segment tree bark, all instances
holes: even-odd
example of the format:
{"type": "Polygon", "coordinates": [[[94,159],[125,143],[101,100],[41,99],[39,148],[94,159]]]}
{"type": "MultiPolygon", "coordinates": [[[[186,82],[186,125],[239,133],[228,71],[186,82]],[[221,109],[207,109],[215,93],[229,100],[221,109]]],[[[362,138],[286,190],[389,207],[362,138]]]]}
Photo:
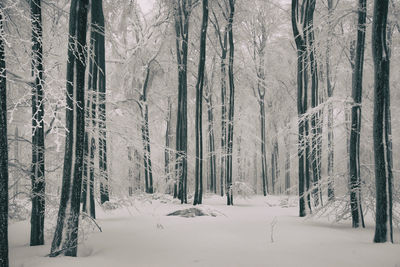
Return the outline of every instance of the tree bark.
{"type": "Polygon", "coordinates": [[[310,186],[310,172],[309,167],[310,143],[307,139],[309,134],[309,119],[307,113],[306,115],[308,105],[309,77],[311,76],[309,68],[311,63],[308,54],[308,49],[314,49],[310,47],[309,36],[309,32],[312,28],[312,22],[316,1],[314,0],[303,0],[301,5],[299,5],[299,0],[292,0],[291,11],[291,18],[293,33],[297,50],[297,99],[298,121],[298,149],[299,169],[298,173],[299,177],[299,216],[302,217],[306,215],[306,203],[311,213],[310,196],[309,192],[310,186]]]}
{"type": "Polygon", "coordinates": [[[84,100],[85,96],[84,92],[85,84],[85,58],[87,15],[88,0],[72,0],[70,9],[69,28],[68,50],[67,71],[67,91],[66,126],[67,130],[65,148],[64,165],[61,198],[56,228],[51,247],[50,255],[52,257],[62,254],[66,256],[77,256],[79,216],[80,212],[80,204],[82,177],[83,157],[83,148],[85,128],[84,100]]]}
{"type": "Polygon", "coordinates": [[[388,9],[388,0],[379,1],[375,0],[374,5],[372,39],[372,46],[374,65],[374,107],[373,132],[374,144],[375,166],[376,194],[376,224],[374,242],[379,243],[385,242],[389,239],[393,243],[392,224],[392,168],[391,145],[390,105],[389,77],[390,57],[390,50],[387,44],[386,32],[388,9]]]}
{"type": "Polygon", "coordinates": [[[365,226],[362,212],[361,199],[361,189],[360,166],[360,142],[361,120],[362,85],[364,54],[365,41],[366,5],[366,0],[359,0],[358,13],[358,23],[356,51],[351,53],[354,55],[352,84],[352,95],[354,103],[351,112],[350,152],[349,156],[350,168],[350,198],[352,221],[353,228],[359,228],[360,222],[364,228],[365,226]]]}
{"type": "Polygon", "coordinates": [[[195,186],[194,205],[198,204],[202,204],[203,184],[203,147],[202,124],[202,104],[203,96],[204,76],[206,57],[206,40],[207,36],[208,16],[208,0],[202,0],[203,11],[202,24],[201,28],[200,43],[200,51],[198,73],[196,87],[196,118],[195,122],[196,126],[196,147],[195,186]]]}
{"type": "Polygon", "coordinates": [[[1,124],[0,131],[0,266],[9,267],[8,244],[8,176],[9,178],[8,169],[8,151],[7,128],[7,107],[6,100],[7,96],[6,87],[6,71],[4,30],[3,26],[4,16],[2,4],[0,4],[0,126],[1,124]]]}
{"type": "MultiPolygon", "coordinates": [[[[333,170],[334,166],[334,144],[333,121],[333,105],[331,101],[329,101],[328,106],[328,164],[327,168],[328,176],[328,200],[333,201],[335,197],[334,184],[333,170]]],[[[326,76],[327,94],[329,99],[332,99],[334,87],[331,80],[331,65],[330,61],[332,44],[333,26],[332,20],[333,18],[333,0],[328,0],[328,18],[327,22],[328,26],[328,32],[326,52],[326,76]]]]}
{"type": "Polygon", "coordinates": [[[32,35],[32,75],[36,80],[32,89],[32,166],[31,175],[32,189],[31,196],[32,202],[31,225],[30,246],[44,245],[44,224],[45,202],[45,155],[44,132],[44,109],[43,70],[44,72],[42,55],[43,53],[43,49],[41,4],[41,0],[32,0],[30,5],[31,9],[32,35]]]}
{"type": "Polygon", "coordinates": [[[174,5],[175,28],[176,36],[176,49],[178,68],[178,107],[177,116],[176,139],[176,172],[179,182],[177,195],[181,202],[182,203],[187,203],[187,69],[188,51],[189,29],[189,22],[192,6],[192,0],[175,0],[174,5]]]}
{"type": "Polygon", "coordinates": [[[229,52],[228,72],[230,93],[229,98],[229,102],[228,123],[227,146],[226,173],[226,185],[227,205],[233,205],[232,179],[232,159],[233,145],[234,123],[234,99],[235,95],[234,78],[233,66],[234,60],[234,52],[233,29],[233,19],[235,11],[235,0],[229,0],[229,9],[228,30],[229,52]]]}

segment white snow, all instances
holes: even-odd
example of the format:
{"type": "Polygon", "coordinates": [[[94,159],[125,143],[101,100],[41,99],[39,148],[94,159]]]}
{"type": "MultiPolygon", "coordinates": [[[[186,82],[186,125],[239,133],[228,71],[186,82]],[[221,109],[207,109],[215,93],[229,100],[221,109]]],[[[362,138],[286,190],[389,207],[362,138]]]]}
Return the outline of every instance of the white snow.
{"type": "MultiPolygon", "coordinates": [[[[399,230],[395,232],[395,244],[376,244],[372,242],[374,230],[373,220],[369,219],[366,229],[351,229],[351,222],[332,223],[323,218],[315,219],[304,219],[297,216],[298,210],[296,200],[291,198],[288,207],[284,207],[281,197],[256,197],[249,199],[235,199],[235,206],[225,206],[226,199],[218,196],[207,196],[204,200],[205,205],[196,206],[206,213],[217,215],[186,218],[166,215],[173,211],[194,207],[190,204],[182,205],[168,196],[157,195],[156,199],[143,199],[136,198],[132,205],[105,212],[97,208],[98,222],[104,232],[94,231],[85,241],[79,245],[77,258],[65,257],[50,258],[44,256],[49,253],[49,240],[45,246],[29,247],[29,221],[10,224],[10,266],[51,267],[64,266],[68,267],[75,266],[117,267],[122,266],[308,266],[400,266],[399,230]]],[[[50,232],[46,238],[51,240],[50,232]]]]}

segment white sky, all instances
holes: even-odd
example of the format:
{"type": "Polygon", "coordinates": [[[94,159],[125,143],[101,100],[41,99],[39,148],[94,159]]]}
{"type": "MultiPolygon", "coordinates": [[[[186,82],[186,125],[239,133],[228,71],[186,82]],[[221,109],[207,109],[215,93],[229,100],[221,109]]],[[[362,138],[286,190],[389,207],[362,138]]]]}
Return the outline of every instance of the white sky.
{"type": "Polygon", "coordinates": [[[154,4],[155,0],[138,0],[139,5],[140,5],[143,12],[144,13],[146,14],[150,12],[154,4]]]}

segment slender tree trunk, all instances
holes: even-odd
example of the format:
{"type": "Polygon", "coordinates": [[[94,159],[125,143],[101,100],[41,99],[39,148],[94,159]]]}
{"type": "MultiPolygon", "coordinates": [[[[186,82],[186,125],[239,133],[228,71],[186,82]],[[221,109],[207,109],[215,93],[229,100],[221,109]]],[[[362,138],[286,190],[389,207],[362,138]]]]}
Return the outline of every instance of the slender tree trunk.
{"type": "Polygon", "coordinates": [[[31,0],[31,7],[32,35],[32,75],[35,79],[32,95],[32,170],[31,174],[32,190],[32,196],[31,230],[30,243],[31,246],[42,245],[44,244],[44,224],[45,202],[45,155],[44,132],[44,106],[43,99],[44,95],[43,86],[43,60],[42,58],[43,50],[41,4],[41,0],[31,0]]]}
{"type": "Polygon", "coordinates": [[[6,73],[5,50],[4,30],[3,26],[4,16],[2,4],[0,4],[0,126],[1,124],[0,131],[0,266],[9,267],[8,246],[8,176],[8,151],[7,128],[7,107],[6,100],[7,96],[6,87],[6,73]]]}
{"type": "Polygon", "coordinates": [[[232,179],[232,154],[233,150],[234,118],[234,98],[235,94],[234,79],[233,65],[234,61],[234,52],[233,29],[233,20],[235,9],[235,0],[229,0],[229,10],[230,12],[228,22],[228,30],[229,52],[229,57],[228,72],[230,93],[229,98],[228,126],[227,143],[227,148],[226,171],[226,185],[227,205],[233,205],[232,179]]]}
{"type": "Polygon", "coordinates": [[[208,126],[208,143],[209,145],[208,150],[209,156],[208,154],[209,177],[210,177],[209,190],[210,192],[217,193],[217,183],[216,162],[215,147],[214,124],[214,118],[213,109],[214,109],[212,97],[212,87],[205,76],[205,81],[207,90],[207,94],[205,98],[207,104],[208,126]]]}
{"type": "Polygon", "coordinates": [[[202,101],[203,97],[204,75],[206,59],[206,40],[207,36],[208,16],[208,0],[202,0],[203,11],[202,24],[201,28],[200,45],[200,54],[198,72],[196,87],[196,147],[195,186],[194,205],[198,204],[202,204],[203,184],[203,148],[202,125],[202,101]]]}
{"type": "Polygon", "coordinates": [[[77,252],[78,238],[78,229],[80,209],[81,186],[82,182],[83,148],[85,127],[84,118],[84,103],[85,57],[87,14],[88,0],[72,0],[70,9],[69,30],[67,70],[67,92],[66,127],[68,130],[66,136],[65,154],[61,197],[56,228],[51,248],[50,256],[56,256],[62,254],[66,256],[76,256],[77,252]]]}
{"type": "MultiPolygon", "coordinates": [[[[333,105],[331,101],[329,101],[328,106],[328,164],[327,168],[328,176],[328,200],[333,201],[335,197],[334,184],[333,170],[334,166],[334,144],[333,121],[333,105]]],[[[327,19],[328,27],[328,32],[326,52],[326,72],[327,94],[329,99],[332,99],[333,95],[333,86],[331,80],[331,65],[330,61],[331,53],[332,41],[333,27],[332,23],[333,15],[333,0],[328,0],[328,21],[327,19]]]]}
{"type": "Polygon", "coordinates": [[[349,156],[350,168],[350,199],[352,219],[352,225],[354,228],[358,228],[361,222],[362,226],[365,227],[363,218],[361,202],[361,189],[360,166],[360,143],[361,121],[362,82],[363,72],[364,55],[366,19],[366,0],[359,0],[358,13],[358,18],[357,43],[355,53],[353,52],[354,57],[353,66],[352,89],[352,95],[354,103],[351,112],[350,152],[349,156]]]}
{"type": "Polygon", "coordinates": [[[109,201],[109,187],[107,155],[107,141],[106,118],[106,77],[105,54],[105,34],[104,17],[102,4],[102,0],[92,0],[92,26],[96,32],[96,48],[98,52],[98,59],[97,63],[98,67],[98,87],[99,103],[98,107],[99,117],[99,156],[100,186],[100,199],[102,204],[107,201],[109,201]]]}
{"type": "Polygon", "coordinates": [[[375,162],[376,196],[376,224],[374,242],[381,243],[388,241],[388,239],[393,243],[392,222],[392,166],[391,145],[390,104],[389,77],[390,55],[390,50],[387,43],[386,32],[388,9],[388,0],[374,1],[373,27],[372,32],[372,47],[374,63],[374,111],[373,130],[375,162]]]}
{"type": "Polygon", "coordinates": [[[169,195],[172,191],[169,185],[169,182],[172,177],[171,176],[170,165],[171,151],[170,142],[171,128],[172,108],[172,104],[171,99],[172,98],[168,97],[168,112],[166,120],[165,144],[164,155],[164,173],[165,171],[167,189],[166,190],[169,195]]]}
{"type": "MultiPolygon", "coordinates": [[[[290,180],[290,151],[289,136],[287,135],[284,136],[284,141],[286,150],[285,157],[285,191],[287,195],[290,195],[290,189],[291,185],[290,180]]],[[[288,129],[288,132],[290,132],[290,129],[288,129]]]]}
{"type": "Polygon", "coordinates": [[[268,185],[267,172],[267,166],[266,145],[266,135],[265,106],[264,95],[260,95],[259,103],[260,109],[261,130],[261,174],[263,190],[263,195],[266,196],[269,191],[268,185]]]}

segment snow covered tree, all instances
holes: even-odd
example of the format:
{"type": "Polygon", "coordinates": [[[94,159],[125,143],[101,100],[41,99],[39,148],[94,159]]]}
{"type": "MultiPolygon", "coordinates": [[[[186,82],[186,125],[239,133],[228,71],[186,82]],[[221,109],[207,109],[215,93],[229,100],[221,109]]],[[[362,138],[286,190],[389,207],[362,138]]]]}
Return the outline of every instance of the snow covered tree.
{"type": "Polygon", "coordinates": [[[76,257],[77,253],[81,190],[83,165],[83,150],[85,127],[84,101],[85,95],[85,77],[87,16],[88,0],[72,0],[70,8],[68,48],[67,71],[67,95],[66,126],[68,131],[66,137],[63,175],[61,196],[56,227],[51,247],[50,256],[54,257],[62,254],[66,256],[71,256],[76,257]]]}

